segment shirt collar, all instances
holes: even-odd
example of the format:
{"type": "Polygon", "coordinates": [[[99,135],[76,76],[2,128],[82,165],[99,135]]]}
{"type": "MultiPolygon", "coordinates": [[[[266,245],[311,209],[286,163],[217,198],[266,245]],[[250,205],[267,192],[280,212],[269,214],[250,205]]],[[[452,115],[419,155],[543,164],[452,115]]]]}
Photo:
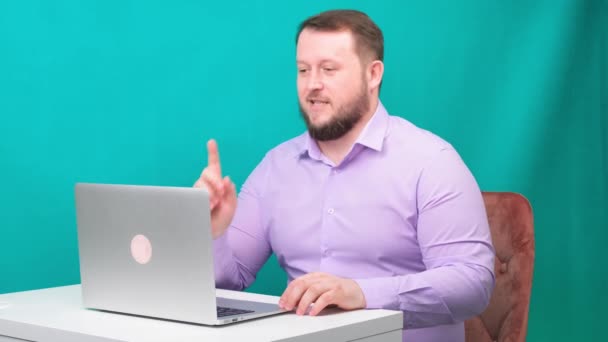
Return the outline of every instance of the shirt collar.
{"type": "Polygon", "coordinates": [[[307,153],[310,158],[317,160],[321,160],[322,158],[321,152],[315,140],[310,136],[309,132],[305,133],[303,148],[301,151],[301,156],[305,156],[307,153]]]}
{"type": "Polygon", "coordinates": [[[388,133],[389,116],[383,104],[379,101],[376,111],[359,136],[355,143],[372,149],[377,151],[381,151],[383,146],[384,140],[388,133]]]}
{"type": "MultiPolygon", "coordinates": [[[[389,115],[382,103],[379,101],[375,112],[355,142],[355,145],[361,145],[377,151],[381,151],[383,146],[384,140],[388,132],[389,115]]],[[[308,154],[309,157],[320,161],[322,158],[321,152],[316,142],[311,138],[309,133],[307,131],[304,135],[304,142],[300,151],[301,155],[308,154]]]]}

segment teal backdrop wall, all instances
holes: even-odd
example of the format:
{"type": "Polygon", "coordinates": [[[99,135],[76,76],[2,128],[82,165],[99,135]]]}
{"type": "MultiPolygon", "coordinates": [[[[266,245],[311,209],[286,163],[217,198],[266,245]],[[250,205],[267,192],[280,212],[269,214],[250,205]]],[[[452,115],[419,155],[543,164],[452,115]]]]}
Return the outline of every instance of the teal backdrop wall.
{"type": "MultiPolygon", "coordinates": [[[[191,186],[206,162],[205,141],[212,137],[218,140],[224,169],[240,186],[268,149],[304,131],[297,111],[294,34],[298,23],[308,16],[330,8],[354,8],[366,11],[385,32],[386,70],[381,98],[389,111],[445,138],[457,148],[484,190],[520,192],[530,199],[535,215],[536,258],[528,337],[530,341],[587,340],[603,329],[608,301],[608,279],[605,246],[608,240],[608,131],[607,4],[599,0],[495,1],[202,1],[0,1],[0,293],[79,283],[79,274],[73,188],[78,181],[183,186],[191,186]]],[[[287,279],[272,258],[250,290],[280,295],[287,279]]]]}

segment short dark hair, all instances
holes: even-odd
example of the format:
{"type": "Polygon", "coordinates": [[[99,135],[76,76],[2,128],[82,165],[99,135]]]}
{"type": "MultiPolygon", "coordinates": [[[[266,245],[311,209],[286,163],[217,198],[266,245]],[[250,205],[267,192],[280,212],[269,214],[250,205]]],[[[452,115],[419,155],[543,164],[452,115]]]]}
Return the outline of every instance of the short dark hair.
{"type": "Polygon", "coordinates": [[[360,57],[369,56],[374,60],[378,60],[383,61],[384,53],[384,41],[382,32],[366,13],[355,10],[329,10],[308,18],[299,25],[298,31],[296,37],[296,45],[302,31],[307,28],[319,31],[324,31],[328,32],[345,30],[349,31],[353,34],[355,41],[355,47],[360,57]]]}

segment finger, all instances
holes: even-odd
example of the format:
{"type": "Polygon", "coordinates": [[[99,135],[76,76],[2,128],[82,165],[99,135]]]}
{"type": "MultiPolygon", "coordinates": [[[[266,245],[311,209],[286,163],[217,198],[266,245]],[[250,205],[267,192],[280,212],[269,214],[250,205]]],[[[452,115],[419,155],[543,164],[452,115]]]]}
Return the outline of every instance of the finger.
{"type": "Polygon", "coordinates": [[[208,188],[210,187],[206,185],[202,178],[200,178],[194,183],[193,187],[196,188],[206,189],[209,194],[210,211],[211,210],[212,212],[214,208],[217,203],[217,201],[213,199],[211,195],[212,191],[208,188]]]}
{"type": "Polygon", "coordinates": [[[202,184],[209,194],[210,209],[213,210],[220,201],[223,194],[223,185],[221,181],[219,182],[215,180],[210,176],[207,167],[203,172],[203,173],[200,179],[200,184],[202,184]]]}
{"type": "Polygon", "coordinates": [[[224,182],[223,187],[224,185],[224,198],[226,199],[228,204],[232,205],[236,205],[237,198],[236,187],[235,185],[228,176],[226,176],[223,181],[224,182]]]}
{"type": "MultiPolygon", "coordinates": [[[[294,303],[291,299],[292,293],[297,286],[300,286],[301,282],[305,283],[311,281],[316,281],[320,278],[326,276],[327,274],[319,272],[312,272],[299,277],[291,282],[290,283],[282,295],[279,300],[279,306],[286,309],[289,303],[289,307],[288,310],[290,310],[295,306],[297,302],[294,303]]],[[[299,297],[296,298],[299,299],[299,297]]]]}
{"type": "Polygon", "coordinates": [[[215,192],[212,195],[219,197],[223,197],[225,190],[224,182],[221,178],[217,177],[211,169],[208,167],[203,170],[201,177],[204,184],[210,188],[207,190],[215,192]]]}
{"type": "Polygon", "coordinates": [[[233,184],[229,176],[225,176],[221,181],[223,190],[224,190],[224,195],[225,195],[230,192],[233,185],[233,184]]]}
{"type": "Polygon", "coordinates": [[[282,297],[283,304],[284,308],[288,310],[292,310],[295,308],[303,294],[308,289],[308,285],[303,281],[296,279],[289,284],[282,297]]]}
{"type": "Polygon", "coordinates": [[[208,158],[208,166],[215,175],[216,177],[221,178],[221,168],[218,148],[217,143],[214,139],[210,139],[207,144],[208,158]]]}
{"type": "Polygon", "coordinates": [[[288,306],[287,299],[290,295],[293,289],[293,282],[289,283],[287,287],[282,294],[279,300],[279,307],[280,307],[287,310],[291,310],[294,306],[288,306]]]}
{"type": "Polygon", "coordinates": [[[331,288],[325,283],[316,283],[311,285],[303,295],[299,302],[297,307],[296,314],[300,315],[304,315],[309,308],[311,304],[319,298],[322,294],[331,288]]]}
{"type": "Polygon", "coordinates": [[[331,291],[327,291],[325,292],[317,299],[309,312],[310,317],[311,316],[315,316],[317,315],[330,304],[335,304],[335,292],[336,291],[332,290],[331,291]]]}
{"type": "Polygon", "coordinates": [[[295,305],[296,304],[290,302],[290,299],[294,290],[295,289],[305,280],[308,275],[309,274],[305,275],[295,279],[289,283],[287,287],[281,296],[279,300],[279,305],[284,308],[291,310],[295,305]]]}

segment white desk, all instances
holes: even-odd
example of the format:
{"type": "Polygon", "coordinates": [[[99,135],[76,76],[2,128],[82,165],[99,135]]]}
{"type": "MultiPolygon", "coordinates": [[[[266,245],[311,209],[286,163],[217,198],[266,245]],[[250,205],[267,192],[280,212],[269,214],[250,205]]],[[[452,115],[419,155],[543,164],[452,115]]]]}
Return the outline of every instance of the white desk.
{"type": "MultiPolygon", "coordinates": [[[[367,342],[402,341],[402,313],[388,310],[361,310],[345,312],[330,308],[327,313],[317,317],[301,316],[290,313],[218,327],[213,327],[97,311],[82,308],[80,284],[39,290],[13,293],[0,295],[0,342],[31,341],[69,342],[146,341],[242,341],[246,342],[263,341],[350,341],[354,340],[367,342]]],[[[278,297],[231,291],[217,290],[222,296],[243,299],[260,300],[272,303],[278,303],[278,297]]]]}

